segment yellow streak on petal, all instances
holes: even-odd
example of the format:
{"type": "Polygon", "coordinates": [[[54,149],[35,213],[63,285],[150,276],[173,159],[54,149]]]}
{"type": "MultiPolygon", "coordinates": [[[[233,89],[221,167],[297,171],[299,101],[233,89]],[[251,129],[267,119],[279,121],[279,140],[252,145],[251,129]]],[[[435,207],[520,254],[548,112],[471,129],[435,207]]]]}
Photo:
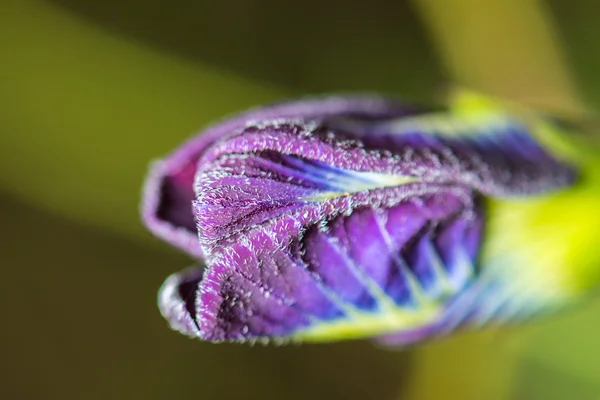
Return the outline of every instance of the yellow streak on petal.
{"type": "Polygon", "coordinates": [[[356,310],[348,314],[347,318],[331,321],[322,321],[293,335],[293,339],[318,342],[325,341],[336,341],[346,339],[352,339],[376,336],[399,331],[407,331],[411,329],[420,327],[438,318],[440,311],[439,304],[431,303],[413,310],[396,306],[392,309],[384,309],[375,313],[356,310]]]}

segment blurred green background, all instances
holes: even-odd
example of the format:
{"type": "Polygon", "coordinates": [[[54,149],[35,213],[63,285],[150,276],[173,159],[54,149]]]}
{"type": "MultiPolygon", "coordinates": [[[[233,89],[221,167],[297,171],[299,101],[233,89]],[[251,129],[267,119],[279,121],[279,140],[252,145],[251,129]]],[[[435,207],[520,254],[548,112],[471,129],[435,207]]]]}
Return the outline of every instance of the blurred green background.
{"type": "Polygon", "coordinates": [[[600,301],[592,301],[575,311],[528,326],[489,333],[464,334],[409,350],[387,351],[366,342],[282,347],[201,344],[170,331],[155,307],[156,292],[165,277],[192,262],[146,234],[137,217],[140,190],[148,162],[167,152],[208,123],[251,106],[280,99],[331,92],[381,92],[420,102],[434,102],[451,81],[572,117],[600,110],[600,55],[598,48],[600,6],[591,2],[494,1],[372,0],[367,2],[246,0],[211,2],[199,0],[0,0],[0,265],[1,269],[0,398],[5,399],[395,399],[600,399],[600,301]]]}

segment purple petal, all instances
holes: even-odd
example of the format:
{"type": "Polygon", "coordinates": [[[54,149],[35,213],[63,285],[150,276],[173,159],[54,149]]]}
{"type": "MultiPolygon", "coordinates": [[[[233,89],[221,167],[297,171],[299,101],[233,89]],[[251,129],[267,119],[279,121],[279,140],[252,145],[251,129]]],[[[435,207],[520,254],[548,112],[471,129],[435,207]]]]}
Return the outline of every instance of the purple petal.
{"type": "Polygon", "coordinates": [[[185,143],[177,150],[161,160],[154,163],[144,188],[144,200],[142,204],[142,216],[146,225],[153,234],[199,259],[204,255],[198,243],[194,219],[190,203],[195,197],[193,190],[193,183],[198,161],[208,147],[218,140],[240,131],[250,124],[265,121],[288,119],[299,119],[322,120],[334,116],[346,116],[363,120],[396,117],[417,113],[416,108],[397,102],[378,97],[333,97],[328,98],[300,101],[274,105],[250,111],[210,127],[185,143]]]}
{"type": "Polygon", "coordinates": [[[268,338],[325,340],[330,337],[360,337],[366,335],[387,335],[384,340],[408,342],[457,327],[472,320],[471,313],[499,290],[494,282],[480,282],[477,260],[484,230],[483,196],[521,196],[542,193],[572,184],[576,173],[533,142],[524,125],[504,117],[466,123],[456,119],[422,116],[405,117],[402,106],[375,99],[332,99],[270,108],[248,114],[210,129],[205,136],[193,140],[156,167],[148,184],[145,220],[154,233],[202,258],[208,267],[204,273],[186,271],[169,279],[161,291],[160,309],[176,330],[211,341],[237,341],[268,338]]]}

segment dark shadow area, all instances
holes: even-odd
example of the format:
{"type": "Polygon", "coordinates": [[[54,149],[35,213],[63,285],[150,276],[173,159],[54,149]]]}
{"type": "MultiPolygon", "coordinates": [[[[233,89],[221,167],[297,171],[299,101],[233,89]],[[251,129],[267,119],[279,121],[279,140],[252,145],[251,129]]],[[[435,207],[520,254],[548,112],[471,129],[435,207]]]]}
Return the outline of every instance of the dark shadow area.
{"type": "Polygon", "coordinates": [[[408,1],[371,0],[366,8],[362,2],[308,0],[299,2],[289,2],[273,0],[238,0],[231,2],[212,2],[200,0],[49,0],[123,36],[180,56],[253,78],[306,92],[369,90],[401,94],[420,95],[442,84],[441,72],[423,28],[408,1]]]}
{"type": "Polygon", "coordinates": [[[190,260],[180,255],[148,248],[77,225],[28,207],[6,197],[0,197],[0,264],[2,271],[0,310],[3,320],[0,338],[2,345],[0,398],[5,399],[237,399],[392,399],[410,378],[410,352],[388,352],[376,349],[368,342],[284,347],[270,347],[238,345],[214,345],[188,339],[170,330],[160,316],[155,303],[157,289],[167,275],[190,264],[190,260]]]}
{"type": "Polygon", "coordinates": [[[569,65],[574,71],[573,75],[579,84],[578,88],[596,110],[600,107],[600,72],[600,52],[591,49],[596,48],[597,39],[600,35],[600,25],[598,21],[600,17],[600,9],[590,2],[588,6],[574,6],[563,1],[551,0],[549,4],[553,19],[561,35],[559,44],[563,46],[569,65]]]}

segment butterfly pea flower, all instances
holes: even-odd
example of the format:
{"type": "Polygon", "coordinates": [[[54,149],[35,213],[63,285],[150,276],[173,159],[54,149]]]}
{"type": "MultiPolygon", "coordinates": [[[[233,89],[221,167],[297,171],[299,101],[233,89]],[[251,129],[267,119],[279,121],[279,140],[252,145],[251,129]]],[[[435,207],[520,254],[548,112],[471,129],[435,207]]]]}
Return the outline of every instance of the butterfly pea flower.
{"type": "Polygon", "coordinates": [[[159,291],[159,311],[176,331],[208,341],[327,341],[371,337],[390,344],[409,344],[464,328],[524,320],[564,306],[586,289],[566,267],[565,246],[554,246],[560,233],[540,222],[550,212],[561,209],[545,202],[577,187],[578,169],[570,163],[549,125],[511,114],[494,102],[468,94],[446,109],[417,107],[381,97],[335,97],[293,102],[256,109],[216,124],[152,165],[144,192],[142,218],[151,232],[197,259],[197,265],[170,276],[159,291]]]}

